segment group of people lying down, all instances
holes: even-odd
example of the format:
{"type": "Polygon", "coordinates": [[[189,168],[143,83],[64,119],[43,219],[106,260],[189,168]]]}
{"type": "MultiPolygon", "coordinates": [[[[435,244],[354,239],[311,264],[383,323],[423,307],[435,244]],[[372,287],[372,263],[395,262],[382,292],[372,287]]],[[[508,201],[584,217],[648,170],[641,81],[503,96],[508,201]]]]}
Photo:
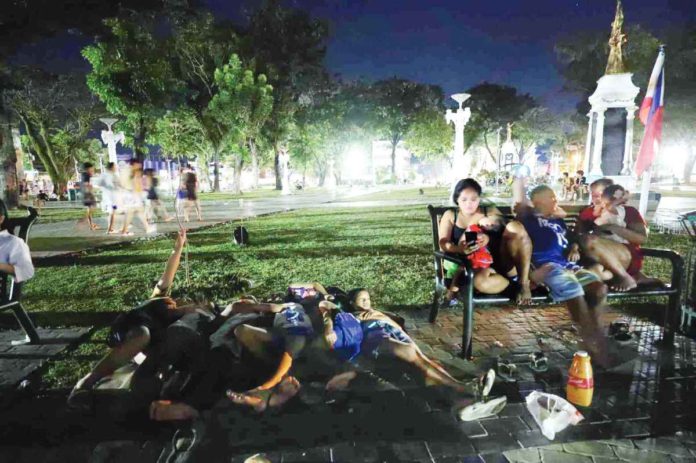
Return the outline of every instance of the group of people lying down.
{"type": "MultiPolygon", "coordinates": [[[[600,312],[609,287],[616,291],[628,291],[640,284],[662,284],[659,280],[647,277],[642,272],[643,257],[639,247],[647,240],[648,228],[637,209],[626,205],[629,192],[606,177],[593,182],[590,188],[593,203],[581,211],[574,234],[568,230],[564,220],[567,214],[558,204],[555,192],[546,185],[537,186],[526,196],[525,177],[515,177],[513,184],[515,220],[505,223],[498,209],[481,205],[482,188],[477,181],[471,178],[460,180],[455,187],[452,199],[457,208],[444,214],[439,223],[440,249],[446,253],[463,256],[468,259],[474,272],[473,284],[476,290],[485,294],[496,294],[512,289],[516,294],[517,304],[530,304],[533,286],[546,286],[554,301],[566,304],[573,319],[578,325],[586,348],[601,365],[609,362],[603,344],[604,335],[600,327],[600,312]]],[[[453,262],[445,261],[444,266],[449,285],[445,301],[454,303],[461,281],[461,268],[453,262]]]]}
{"type": "Polygon", "coordinates": [[[150,418],[159,421],[190,419],[222,399],[258,412],[279,407],[296,395],[301,387],[300,379],[325,377],[327,391],[344,390],[377,363],[388,362],[394,366],[420,372],[425,385],[439,385],[469,396],[487,395],[494,378],[493,371],[466,382],[454,378],[439,364],[426,356],[405,331],[400,317],[373,309],[368,290],[355,289],[345,293],[335,288],[328,290],[318,283],[294,284],[289,287],[284,303],[259,303],[252,297],[244,297],[221,309],[209,303],[187,303],[170,298],[171,289],[186,239],[186,231],[180,231],[162,276],[148,300],[119,316],[112,326],[107,341],[111,350],[94,367],[90,373],[78,381],[68,399],[68,405],[78,410],[91,407],[95,389],[118,369],[128,365],[141,352],[146,358],[137,369],[131,382],[132,397],[129,404],[134,414],[148,412],[150,418]]]}

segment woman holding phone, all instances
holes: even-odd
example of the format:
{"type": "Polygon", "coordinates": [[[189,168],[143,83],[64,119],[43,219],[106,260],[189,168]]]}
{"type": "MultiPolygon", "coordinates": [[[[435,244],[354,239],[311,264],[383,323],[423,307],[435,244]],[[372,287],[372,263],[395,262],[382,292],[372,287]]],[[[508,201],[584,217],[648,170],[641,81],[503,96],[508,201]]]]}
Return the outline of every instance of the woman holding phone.
{"type": "MultiPolygon", "coordinates": [[[[452,199],[458,206],[457,210],[445,212],[439,223],[440,249],[444,252],[466,256],[471,263],[474,273],[474,286],[477,291],[487,294],[497,294],[506,289],[509,284],[509,280],[492,269],[493,259],[487,247],[490,241],[489,236],[482,231],[496,228],[502,228],[502,221],[497,217],[487,215],[480,210],[480,198],[482,190],[480,184],[473,179],[469,178],[459,181],[455,187],[452,199]]],[[[445,298],[447,302],[454,300],[459,290],[457,281],[462,271],[459,266],[446,260],[444,264],[447,279],[452,279],[445,298]]]]}

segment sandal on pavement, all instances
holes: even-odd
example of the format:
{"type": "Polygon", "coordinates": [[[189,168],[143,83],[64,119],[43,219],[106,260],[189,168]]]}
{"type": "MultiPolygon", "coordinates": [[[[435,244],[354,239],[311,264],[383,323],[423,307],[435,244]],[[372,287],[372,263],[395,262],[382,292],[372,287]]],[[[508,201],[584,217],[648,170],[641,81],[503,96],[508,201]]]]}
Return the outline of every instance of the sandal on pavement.
{"type": "Polygon", "coordinates": [[[503,396],[484,402],[477,402],[465,407],[459,412],[459,416],[462,421],[473,421],[496,415],[502,411],[506,405],[507,401],[507,396],[503,396]]]}
{"type": "Polygon", "coordinates": [[[545,354],[541,350],[533,353],[529,354],[530,362],[530,367],[533,371],[541,373],[548,371],[548,360],[545,354]]]}
{"type": "Polygon", "coordinates": [[[628,323],[624,321],[616,321],[611,323],[609,330],[609,334],[618,342],[622,344],[631,341],[633,337],[630,331],[630,328],[628,323]]]}
{"type": "Polygon", "coordinates": [[[517,379],[517,366],[512,362],[508,360],[498,357],[496,363],[497,361],[497,373],[501,378],[507,382],[515,382],[517,379]]]}

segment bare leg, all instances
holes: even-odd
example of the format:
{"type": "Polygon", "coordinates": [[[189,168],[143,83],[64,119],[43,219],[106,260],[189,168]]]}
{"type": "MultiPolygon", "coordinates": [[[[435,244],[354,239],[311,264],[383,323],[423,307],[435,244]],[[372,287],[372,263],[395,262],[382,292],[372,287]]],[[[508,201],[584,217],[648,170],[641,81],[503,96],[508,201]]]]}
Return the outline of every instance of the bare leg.
{"type": "Polygon", "coordinates": [[[475,289],[484,294],[498,294],[504,290],[509,285],[509,281],[503,276],[498,274],[491,268],[484,269],[475,270],[474,281],[474,285],[475,289]]]}
{"type": "Polygon", "coordinates": [[[524,305],[532,303],[529,275],[529,271],[531,262],[532,248],[531,240],[524,227],[519,221],[512,221],[507,224],[503,233],[503,240],[501,244],[500,254],[503,260],[503,266],[507,268],[511,268],[511,272],[508,272],[508,276],[516,274],[518,278],[520,289],[516,299],[517,304],[524,305]]]}
{"type": "Polygon", "coordinates": [[[566,302],[571,317],[578,325],[581,336],[587,349],[600,365],[606,365],[608,361],[606,351],[604,337],[602,332],[600,323],[601,307],[605,299],[607,291],[606,286],[600,282],[596,282],[589,285],[585,286],[585,296],[572,299],[566,302]]]}
{"type": "Polygon", "coordinates": [[[200,204],[200,200],[196,199],[194,202],[195,208],[197,213],[197,217],[198,221],[202,221],[202,213],[200,204]]]}
{"type": "Polygon", "coordinates": [[[114,232],[115,218],[116,212],[117,211],[112,208],[109,213],[108,219],[108,223],[107,234],[112,233],[114,232]]]}
{"type": "Polygon", "coordinates": [[[125,214],[124,223],[121,232],[124,236],[129,234],[128,229],[133,217],[133,210],[129,208],[126,212],[125,214]]]}
{"type": "Polygon", "coordinates": [[[188,420],[196,418],[199,416],[199,412],[194,408],[182,402],[175,402],[173,403],[167,400],[158,400],[153,402],[150,404],[149,413],[150,419],[157,421],[173,421],[188,420]]]}
{"type": "Polygon", "coordinates": [[[154,231],[154,227],[155,226],[151,227],[148,222],[144,211],[143,208],[138,208],[135,212],[135,213],[138,217],[142,225],[145,232],[146,233],[150,233],[154,231]]]}
{"type": "Polygon", "coordinates": [[[137,354],[145,349],[150,344],[150,334],[148,329],[142,325],[129,331],[124,342],[120,345],[110,350],[105,357],[100,360],[89,374],[78,382],[75,389],[88,389],[92,387],[101,379],[112,374],[117,369],[125,365],[137,354]]]}
{"type": "Polygon", "coordinates": [[[399,359],[413,365],[423,372],[427,380],[430,380],[436,384],[447,386],[452,388],[460,392],[469,392],[465,384],[455,379],[440,367],[433,364],[433,362],[417,350],[413,344],[406,344],[392,339],[388,339],[381,343],[379,349],[380,353],[390,354],[399,359]]]}
{"type": "Polygon", "coordinates": [[[631,256],[630,252],[626,246],[620,243],[592,235],[586,235],[583,239],[581,243],[584,253],[589,257],[599,262],[614,275],[614,280],[610,283],[610,287],[614,290],[619,291],[627,291],[637,286],[635,279],[628,274],[626,270],[630,264],[631,260],[631,256]]]}
{"type": "Polygon", "coordinates": [[[463,271],[461,267],[458,267],[453,276],[450,286],[447,290],[445,296],[445,301],[449,302],[455,298],[460,289],[457,285],[457,282],[461,276],[463,271]]]}

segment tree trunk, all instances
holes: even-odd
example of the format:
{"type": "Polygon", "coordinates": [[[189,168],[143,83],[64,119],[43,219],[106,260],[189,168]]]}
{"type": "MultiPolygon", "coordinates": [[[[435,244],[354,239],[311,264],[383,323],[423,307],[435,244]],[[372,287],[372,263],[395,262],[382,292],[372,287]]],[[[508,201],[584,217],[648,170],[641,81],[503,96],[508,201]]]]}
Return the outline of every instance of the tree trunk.
{"type": "Polygon", "coordinates": [[[134,136],[134,155],[137,160],[142,163],[144,162],[145,154],[145,143],[147,132],[144,119],[141,115],[139,121],[138,128],[134,136]]]}
{"type": "Polygon", "coordinates": [[[13,140],[12,133],[12,127],[10,115],[0,109],[0,158],[2,161],[3,171],[0,177],[0,191],[2,191],[4,201],[7,207],[16,207],[19,203],[16,172],[16,151],[13,140]]]}
{"type": "Polygon", "coordinates": [[[213,159],[214,166],[213,171],[213,182],[212,191],[216,192],[220,192],[220,183],[219,160],[219,155],[217,151],[214,152],[213,159]]]}
{"type": "Polygon", "coordinates": [[[282,181],[280,169],[279,154],[277,148],[275,150],[274,163],[275,181],[276,185],[275,189],[278,190],[282,190],[282,181]]]}
{"type": "Polygon", "coordinates": [[[250,152],[251,159],[252,165],[252,187],[256,190],[259,186],[259,162],[258,153],[255,141],[252,137],[248,141],[248,145],[250,152]]]}
{"type": "Polygon", "coordinates": [[[393,178],[396,178],[395,168],[395,164],[396,160],[395,160],[397,144],[398,144],[398,138],[395,143],[392,139],[391,161],[391,173],[393,178]]]}
{"type": "Polygon", "coordinates": [[[234,184],[233,188],[235,194],[241,194],[241,177],[243,166],[243,155],[240,153],[234,155],[234,184]]]}
{"type": "Polygon", "coordinates": [[[684,167],[683,176],[683,183],[690,183],[691,179],[692,173],[696,164],[696,152],[692,143],[687,143],[687,156],[684,167]]]}
{"type": "Polygon", "coordinates": [[[497,161],[496,157],[489,146],[487,138],[487,134],[485,131],[483,134],[484,145],[490,156],[493,162],[497,165],[497,161]]]}

